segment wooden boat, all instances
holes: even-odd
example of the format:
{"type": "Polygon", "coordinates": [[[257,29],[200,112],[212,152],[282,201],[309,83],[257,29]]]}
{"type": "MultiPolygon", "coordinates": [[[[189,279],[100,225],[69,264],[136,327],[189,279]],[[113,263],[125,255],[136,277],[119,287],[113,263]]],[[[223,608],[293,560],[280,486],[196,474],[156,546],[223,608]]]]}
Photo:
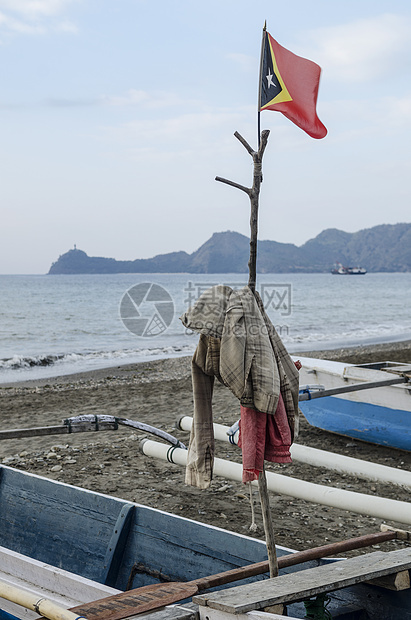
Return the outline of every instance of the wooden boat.
{"type": "Polygon", "coordinates": [[[311,425],[328,431],[373,443],[411,451],[411,365],[391,362],[357,365],[302,357],[300,375],[300,407],[307,420],[311,425]],[[322,390],[334,392],[322,398],[322,390]],[[373,388],[363,389],[372,384],[373,388]],[[352,388],[356,391],[348,391],[352,388]]]}
{"type": "MultiPolygon", "coordinates": [[[[189,586],[188,581],[266,560],[266,547],[262,541],[173,515],[138,504],[71,486],[7,467],[0,466],[0,581],[32,592],[41,599],[49,597],[64,608],[75,608],[90,601],[115,595],[105,618],[119,618],[115,614],[117,597],[128,587],[136,588],[166,580],[182,582],[182,593],[189,586]]],[[[405,574],[411,567],[411,548],[385,553],[380,551],[362,555],[362,569],[358,569],[358,562],[326,560],[312,560],[282,569],[279,586],[291,589],[282,582],[295,581],[295,571],[310,570],[311,590],[306,587],[285,597],[289,617],[302,618],[306,612],[302,599],[340,587],[349,586],[366,578],[401,572],[405,574]],[[344,566],[348,569],[330,576],[323,571],[344,566]],[[320,571],[321,586],[316,586],[316,571],[320,571]]],[[[330,594],[329,606],[336,614],[348,609],[366,610],[369,619],[392,618],[411,619],[411,598],[409,589],[394,592],[369,585],[357,585],[330,594]]],[[[277,595],[272,580],[267,581],[267,573],[242,581],[240,586],[226,588],[226,595],[242,602],[241,613],[266,608],[277,595]],[[244,607],[244,588],[252,588],[246,599],[253,602],[244,607]],[[268,585],[260,595],[256,586],[263,581],[268,585]]],[[[185,600],[176,607],[165,607],[161,612],[153,611],[146,617],[155,620],[162,618],[193,619],[200,617],[221,617],[219,609],[226,608],[214,598],[220,596],[217,591],[193,599],[199,607],[185,600]]],[[[27,611],[11,602],[0,599],[0,620],[39,617],[35,611],[27,611]]],[[[277,547],[279,562],[292,558],[290,549],[277,547]]],[[[275,614],[267,613],[267,620],[278,618],[275,614]]],[[[86,614],[92,620],[102,616],[86,614]]]]}

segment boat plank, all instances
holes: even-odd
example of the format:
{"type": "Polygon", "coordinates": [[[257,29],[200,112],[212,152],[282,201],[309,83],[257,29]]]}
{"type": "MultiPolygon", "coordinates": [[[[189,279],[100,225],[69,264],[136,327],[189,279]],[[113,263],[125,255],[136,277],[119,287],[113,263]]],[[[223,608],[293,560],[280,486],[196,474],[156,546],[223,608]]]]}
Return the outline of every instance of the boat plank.
{"type": "MultiPolygon", "coordinates": [[[[235,616],[235,620],[284,620],[285,616],[277,613],[258,610],[258,611],[253,610],[244,614],[239,614],[235,616]]],[[[209,608],[200,607],[199,612],[200,620],[233,620],[233,615],[223,611],[209,608]]],[[[287,620],[299,620],[298,618],[287,616],[287,620]]]]}
{"type": "Polygon", "coordinates": [[[121,511],[128,502],[85,491],[81,493],[74,487],[62,484],[53,486],[51,481],[33,475],[2,467],[0,471],[1,478],[0,491],[0,545],[41,561],[63,567],[70,572],[80,574],[87,578],[100,582],[102,565],[107,555],[110,543],[121,511]]]}
{"type": "Polygon", "coordinates": [[[392,575],[388,575],[367,581],[367,583],[391,590],[396,591],[405,590],[410,588],[410,575],[408,570],[404,570],[392,575]]]}
{"type": "Polygon", "coordinates": [[[135,506],[131,504],[125,504],[121,510],[113,530],[111,538],[108,545],[99,581],[107,585],[111,586],[115,585],[121,563],[135,510],[135,506]]]}
{"type": "MultiPolygon", "coordinates": [[[[119,593],[118,590],[44,563],[2,547],[0,547],[0,579],[2,583],[11,585],[31,593],[50,600],[64,608],[69,608],[82,603],[94,600],[98,597],[109,596],[119,593]]],[[[20,618],[24,617],[28,620],[38,618],[37,612],[28,610],[8,600],[0,599],[0,619],[2,612],[14,615],[20,618]]]]}
{"type": "Polygon", "coordinates": [[[271,579],[207,594],[199,595],[193,598],[194,603],[235,614],[245,613],[254,609],[260,609],[281,603],[290,603],[304,600],[321,593],[331,592],[349,586],[411,568],[411,549],[407,548],[387,553],[379,551],[355,557],[292,574],[284,575],[271,579]]]}

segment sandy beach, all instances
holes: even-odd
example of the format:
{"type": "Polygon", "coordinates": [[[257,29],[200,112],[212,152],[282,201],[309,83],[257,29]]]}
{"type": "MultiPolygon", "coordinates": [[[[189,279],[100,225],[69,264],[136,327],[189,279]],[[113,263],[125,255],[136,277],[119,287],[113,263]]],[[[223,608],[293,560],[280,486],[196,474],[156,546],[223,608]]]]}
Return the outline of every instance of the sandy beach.
{"type": "MultiPolygon", "coordinates": [[[[86,433],[0,441],[0,461],[4,464],[79,486],[141,503],[203,522],[247,534],[251,523],[251,512],[248,487],[223,478],[215,478],[210,489],[204,491],[184,485],[184,468],[142,455],[139,448],[141,440],[149,435],[128,429],[121,429],[115,432],[86,433]]],[[[167,431],[188,444],[189,434],[175,428],[176,420],[184,415],[192,416],[192,396],[190,358],[184,357],[116,367],[82,374],[0,386],[0,430],[62,424],[62,419],[81,414],[105,414],[137,420],[167,431]]],[[[378,531],[382,520],[318,505],[286,496],[269,493],[278,544],[297,549],[301,549],[378,531]]],[[[372,445],[338,436],[312,428],[303,418],[298,443],[386,465],[411,471],[411,453],[372,445]]],[[[409,490],[389,484],[376,483],[295,462],[289,465],[268,465],[268,470],[317,483],[409,502],[409,490]]],[[[355,363],[390,360],[411,363],[411,341],[305,353],[301,355],[355,363]]],[[[227,388],[216,384],[213,405],[215,422],[230,425],[239,418],[239,403],[227,388]]],[[[217,456],[241,462],[241,451],[235,446],[217,442],[217,456]]],[[[253,494],[258,529],[254,536],[265,538],[256,487],[253,494]]],[[[384,549],[394,548],[398,543],[384,543],[384,549]]],[[[404,528],[403,524],[392,522],[388,524],[404,528]]]]}

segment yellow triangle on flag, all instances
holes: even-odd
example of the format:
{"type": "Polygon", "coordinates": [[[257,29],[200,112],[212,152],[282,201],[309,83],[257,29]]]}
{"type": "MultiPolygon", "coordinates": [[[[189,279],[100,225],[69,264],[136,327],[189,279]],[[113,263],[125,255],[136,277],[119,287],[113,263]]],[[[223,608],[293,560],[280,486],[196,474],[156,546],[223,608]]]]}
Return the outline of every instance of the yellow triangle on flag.
{"type": "Polygon", "coordinates": [[[274,52],[269,38],[268,36],[268,40],[273,67],[273,70],[281,86],[281,91],[271,100],[264,105],[260,110],[263,110],[270,106],[274,104],[292,101],[292,98],[289,93],[283,80],[279,70],[277,64],[274,52]]]}

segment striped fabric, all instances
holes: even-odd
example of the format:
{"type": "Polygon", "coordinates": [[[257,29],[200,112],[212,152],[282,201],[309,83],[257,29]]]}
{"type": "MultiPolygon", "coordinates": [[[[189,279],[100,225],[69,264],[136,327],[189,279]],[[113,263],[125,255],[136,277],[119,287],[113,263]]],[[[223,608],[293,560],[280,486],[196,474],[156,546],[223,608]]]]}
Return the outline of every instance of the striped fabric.
{"type": "Polygon", "coordinates": [[[212,401],[214,377],[229,388],[243,406],[252,408],[264,413],[275,414],[281,392],[291,432],[293,438],[298,417],[298,397],[299,379],[297,369],[265,311],[262,301],[258,293],[254,294],[248,286],[236,291],[227,286],[219,285],[205,291],[194,306],[180,318],[186,327],[200,333],[200,340],[192,360],[192,370],[194,405],[193,424],[188,451],[185,483],[207,489],[212,479],[214,448],[212,401]]]}

